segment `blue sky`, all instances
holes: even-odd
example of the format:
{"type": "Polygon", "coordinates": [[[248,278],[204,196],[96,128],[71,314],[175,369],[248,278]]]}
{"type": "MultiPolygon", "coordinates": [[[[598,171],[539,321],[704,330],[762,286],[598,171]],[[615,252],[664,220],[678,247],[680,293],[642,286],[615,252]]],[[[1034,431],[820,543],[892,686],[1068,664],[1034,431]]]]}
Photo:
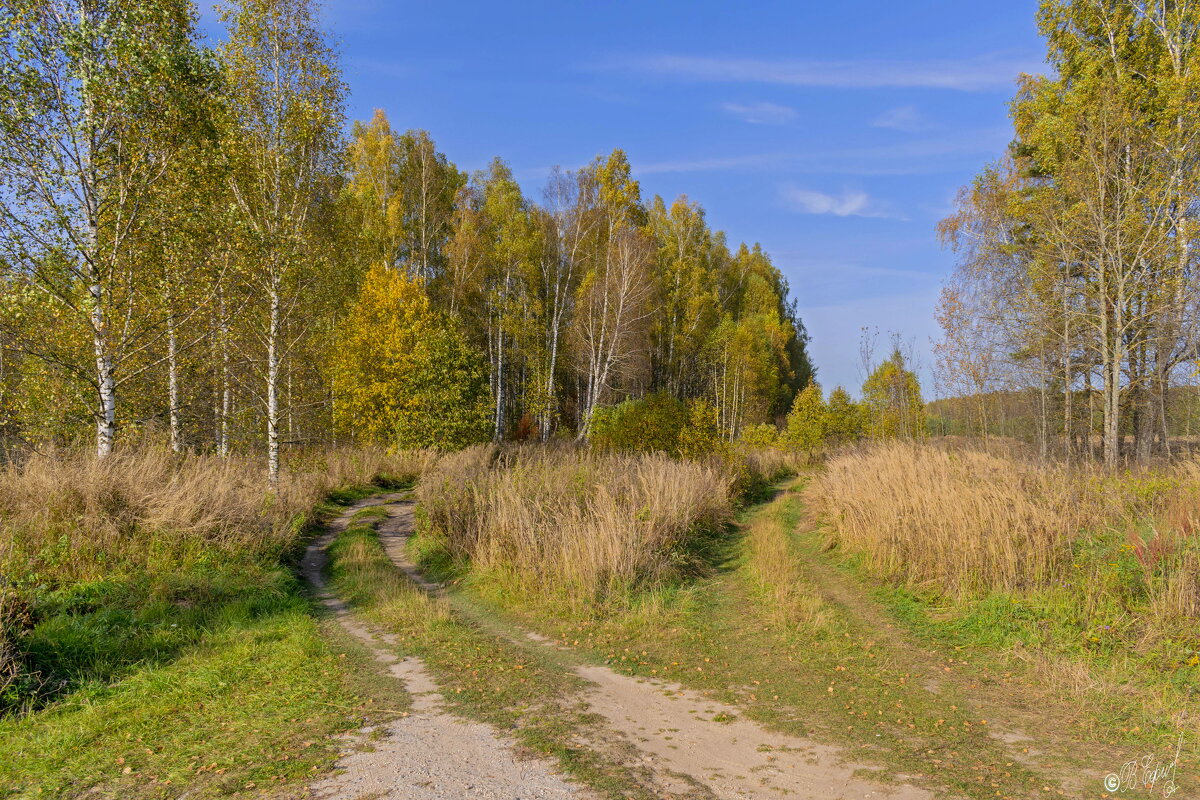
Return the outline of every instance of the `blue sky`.
{"type": "Polygon", "coordinates": [[[785,2],[494,2],[330,0],[324,13],[342,51],[352,118],[368,119],[374,107],[384,108],[396,128],[426,128],[449,158],[466,171],[482,168],[496,154],[507,160],[534,200],[550,166],[576,167],[619,146],[628,152],[646,196],[686,194],[706,208],[711,226],[727,231],[730,242],[761,242],[788,279],[812,338],[811,349],[824,387],[860,385],[858,346],[862,326],[898,331],[915,344],[928,376],[935,297],[954,260],[936,242],[935,223],[949,211],[956,190],[1004,149],[1011,136],[1007,107],[1019,72],[1042,70],[1044,49],[1035,29],[1036,0],[977,2],[938,0],[845,0],[839,3],[785,2]]]}

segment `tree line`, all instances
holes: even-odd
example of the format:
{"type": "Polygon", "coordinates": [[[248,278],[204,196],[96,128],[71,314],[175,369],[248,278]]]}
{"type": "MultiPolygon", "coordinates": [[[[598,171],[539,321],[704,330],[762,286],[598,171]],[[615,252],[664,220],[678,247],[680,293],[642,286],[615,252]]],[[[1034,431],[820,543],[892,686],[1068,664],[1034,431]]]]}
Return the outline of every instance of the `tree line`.
{"type": "Polygon", "coordinates": [[[814,373],[806,351],[807,337],[785,279],[759,245],[730,247],[689,199],[645,198],[621,149],[576,169],[552,171],[538,200],[528,199],[503,160],[469,176],[449,161],[425,131],[396,132],[382,111],[346,130],[346,87],[335,51],[319,26],[316,0],[235,0],[219,10],[226,36],[213,48],[198,33],[196,7],[186,0],[8,0],[0,10],[0,433],[8,444],[92,439],[99,455],[145,430],[164,431],[175,451],[262,452],[274,480],[285,448],[360,440],[402,445],[451,446],[481,438],[586,438],[597,408],[658,392],[711,405],[722,436],[733,440],[750,424],[780,421],[814,373]]]}
{"type": "Polygon", "coordinates": [[[1016,138],[1007,153],[960,192],[957,211],[941,223],[941,236],[961,255],[958,267],[942,293],[938,316],[945,334],[937,347],[939,376],[945,393],[963,396],[971,431],[986,434],[995,427],[998,401],[1011,411],[1013,394],[1026,394],[1043,454],[1058,450],[1069,459],[1096,456],[1112,467],[1124,460],[1144,461],[1171,448],[1180,389],[1195,375],[1200,355],[1200,283],[1197,279],[1197,203],[1200,177],[1200,8],[1191,3],[1079,0],[1043,0],[1038,17],[1053,74],[1023,77],[1011,107],[1016,138]]]}

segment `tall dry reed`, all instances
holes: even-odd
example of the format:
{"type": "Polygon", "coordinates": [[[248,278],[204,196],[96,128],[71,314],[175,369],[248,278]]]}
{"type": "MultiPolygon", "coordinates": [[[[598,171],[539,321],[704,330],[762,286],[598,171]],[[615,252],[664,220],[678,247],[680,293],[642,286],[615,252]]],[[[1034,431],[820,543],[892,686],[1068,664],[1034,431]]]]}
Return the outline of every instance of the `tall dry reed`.
{"type": "Polygon", "coordinates": [[[848,453],[832,460],[825,471],[810,483],[806,493],[811,508],[826,521],[837,544],[864,557],[868,568],[881,576],[956,593],[1044,585],[1062,573],[1063,565],[1070,562],[1072,544],[1080,528],[1097,523],[1095,503],[1090,501],[1086,487],[1062,470],[966,449],[946,450],[931,446],[896,441],[848,453]]]}
{"type": "Polygon", "coordinates": [[[864,558],[866,566],[880,576],[954,595],[1051,589],[1084,619],[1118,616],[1143,646],[1176,632],[1193,631],[1200,614],[1200,462],[1192,461],[1140,472],[1108,473],[1096,468],[1053,465],[957,446],[946,448],[934,444],[892,443],[872,446],[834,459],[806,490],[810,505],[826,523],[833,543],[864,558]]]}
{"type": "Polygon", "coordinates": [[[307,454],[292,461],[276,493],[268,491],[259,461],[240,457],[222,458],[206,455],[176,455],[157,447],[115,453],[104,460],[78,451],[53,452],[0,468],[0,552],[7,553],[0,571],[17,581],[32,573],[61,582],[102,576],[121,569],[143,569],[156,562],[166,566],[184,559],[220,553],[275,558],[295,542],[304,518],[328,492],[341,486],[368,483],[378,475],[416,475],[432,462],[430,453],[389,454],[381,450],[351,450],[307,454]]]}
{"type": "Polygon", "coordinates": [[[735,455],[742,461],[741,469],[757,480],[767,484],[777,481],[789,476],[798,474],[812,465],[812,459],[807,452],[770,447],[760,448],[739,447],[735,455]]]}
{"type": "Polygon", "coordinates": [[[504,591],[530,598],[552,598],[582,605],[623,596],[632,588],[656,586],[702,567],[704,548],[730,519],[732,477],[717,465],[683,462],[657,455],[611,455],[571,449],[526,448],[504,451],[486,445],[447,457],[421,480],[417,493],[432,535],[454,558],[468,562],[475,573],[495,578],[504,591]]]}

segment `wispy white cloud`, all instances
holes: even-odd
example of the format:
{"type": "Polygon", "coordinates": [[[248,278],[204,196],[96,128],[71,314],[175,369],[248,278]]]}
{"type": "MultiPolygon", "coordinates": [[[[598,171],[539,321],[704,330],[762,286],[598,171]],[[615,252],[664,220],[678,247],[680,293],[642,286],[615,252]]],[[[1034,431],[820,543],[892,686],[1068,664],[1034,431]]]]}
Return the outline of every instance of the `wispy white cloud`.
{"type": "Polygon", "coordinates": [[[633,165],[635,172],[641,175],[668,173],[713,172],[750,168],[776,166],[784,163],[790,158],[785,154],[750,154],[748,155],[672,160],[633,165]]]}
{"type": "Polygon", "coordinates": [[[996,54],[956,60],[898,61],[875,60],[835,61],[776,60],[662,54],[617,56],[592,65],[596,68],[707,82],[754,83],[833,88],[924,88],[966,91],[979,91],[1009,88],[1020,73],[1044,70],[1044,64],[1037,58],[996,54]]]}
{"type": "Polygon", "coordinates": [[[838,196],[793,185],[788,185],[781,188],[781,194],[786,204],[798,213],[820,215],[832,215],[840,217],[856,216],[861,217],[903,219],[903,217],[872,198],[864,191],[847,191],[838,196]]]}
{"type": "Polygon", "coordinates": [[[865,176],[932,174],[974,165],[982,158],[994,157],[1002,152],[1012,136],[1011,129],[1005,126],[995,128],[967,129],[938,136],[920,137],[879,146],[818,149],[794,152],[780,151],[724,156],[709,156],[673,159],[644,163],[634,163],[634,170],[641,174],[764,170],[788,170],[793,173],[854,175],[865,176]]]}
{"type": "Polygon", "coordinates": [[[797,116],[797,112],[791,107],[769,102],[740,103],[732,102],[726,102],[721,105],[721,109],[740,118],[749,123],[756,124],[782,124],[794,120],[797,116]]]}
{"type": "Polygon", "coordinates": [[[919,110],[916,106],[910,105],[890,109],[871,122],[873,127],[885,128],[908,132],[920,132],[932,129],[932,125],[919,110]]]}

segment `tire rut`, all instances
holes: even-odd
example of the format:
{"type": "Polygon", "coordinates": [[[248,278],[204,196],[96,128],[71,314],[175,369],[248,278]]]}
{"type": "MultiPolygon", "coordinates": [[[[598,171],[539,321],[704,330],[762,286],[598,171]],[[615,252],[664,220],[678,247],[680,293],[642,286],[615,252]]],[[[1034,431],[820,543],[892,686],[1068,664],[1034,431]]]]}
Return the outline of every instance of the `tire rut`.
{"type": "MultiPolygon", "coordinates": [[[[933,793],[907,783],[904,775],[893,776],[897,783],[880,783],[855,776],[867,765],[846,761],[840,748],[797,737],[772,732],[740,716],[740,710],[669,683],[626,676],[599,665],[575,663],[573,670],[593,687],[580,697],[607,725],[611,731],[629,742],[641,756],[641,765],[656,775],[659,791],[676,796],[692,794],[698,789],[721,800],[739,800],[778,795],[807,800],[929,800],[933,793]]],[[[445,587],[427,580],[407,555],[407,543],[414,530],[414,504],[406,499],[380,502],[389,516],[376,528],[385,551],[396,567],[427,592],[442,594],[445,587]]],[[[513,634],[500,633],[518,647],[533,642],[540,646],[569,651],[534,633],[513,634]]],[[[605,742],[588,742],[593,747],[604,749],[605,742]]],[[[475,619],[491,631],[498,627],[475,619]]]]}
{"type": "Polygon", "coordinates": [[[411,712],[392,722],[359,730],[358,747],[348,747],[336,765],[336,772],[309,786],[309,796],[318,800],[456,800],[467,797],[489,800],[557,800],[562,797],[589,800],[595,795],[560,778],[549,761],[517,758],[513,743],[488,726],[464,720],[445,711],[444,700],[430,671],[419,658],[396,656],[396,637],[362,623],[345,602],[332,594],[323,575],[328,562],[327,549],[337,535],[347,529],[355,513],[364,508],[382,506],[389,510],[404,499],[403,493],[371,497],[352,506],[331,523],[307,549],[302,562],[302,573],[313,587],[320,602],[349,634],[363,644],[412,698],[411,712]],[[369,736],[370,748],[361,746],[369,736]]]}
{"type": "MultiPolygon", "coordinates": [[[[904,630],[883,605],[871,597],[849,577],[821,561],[809,543],[794,549],[804,578],[824,601],[841,610],[851,621],[872,634],[876,643],[887,651],[895,663],[903,665],[927,692],[975,709],[977,714],[992,721],[987,730],[989,737],[1012,760],[1060,785],[1077,796],[1084,796],[1101,783],[1103,772],[1076,764],[1080,744],[1070,736],[1047,725],[1050,720],[1042,697],[1028,696],[1014,687],[981,688],[980,676],[961,658],[957,660],[918,640],[904,630]]],[[[796,533],[811,536],[817,533],[821,523],[807,513],[796,533]]],[[[1120,763],[1118,754],[1092,752],[1098,760],[1120,763]]]]}

